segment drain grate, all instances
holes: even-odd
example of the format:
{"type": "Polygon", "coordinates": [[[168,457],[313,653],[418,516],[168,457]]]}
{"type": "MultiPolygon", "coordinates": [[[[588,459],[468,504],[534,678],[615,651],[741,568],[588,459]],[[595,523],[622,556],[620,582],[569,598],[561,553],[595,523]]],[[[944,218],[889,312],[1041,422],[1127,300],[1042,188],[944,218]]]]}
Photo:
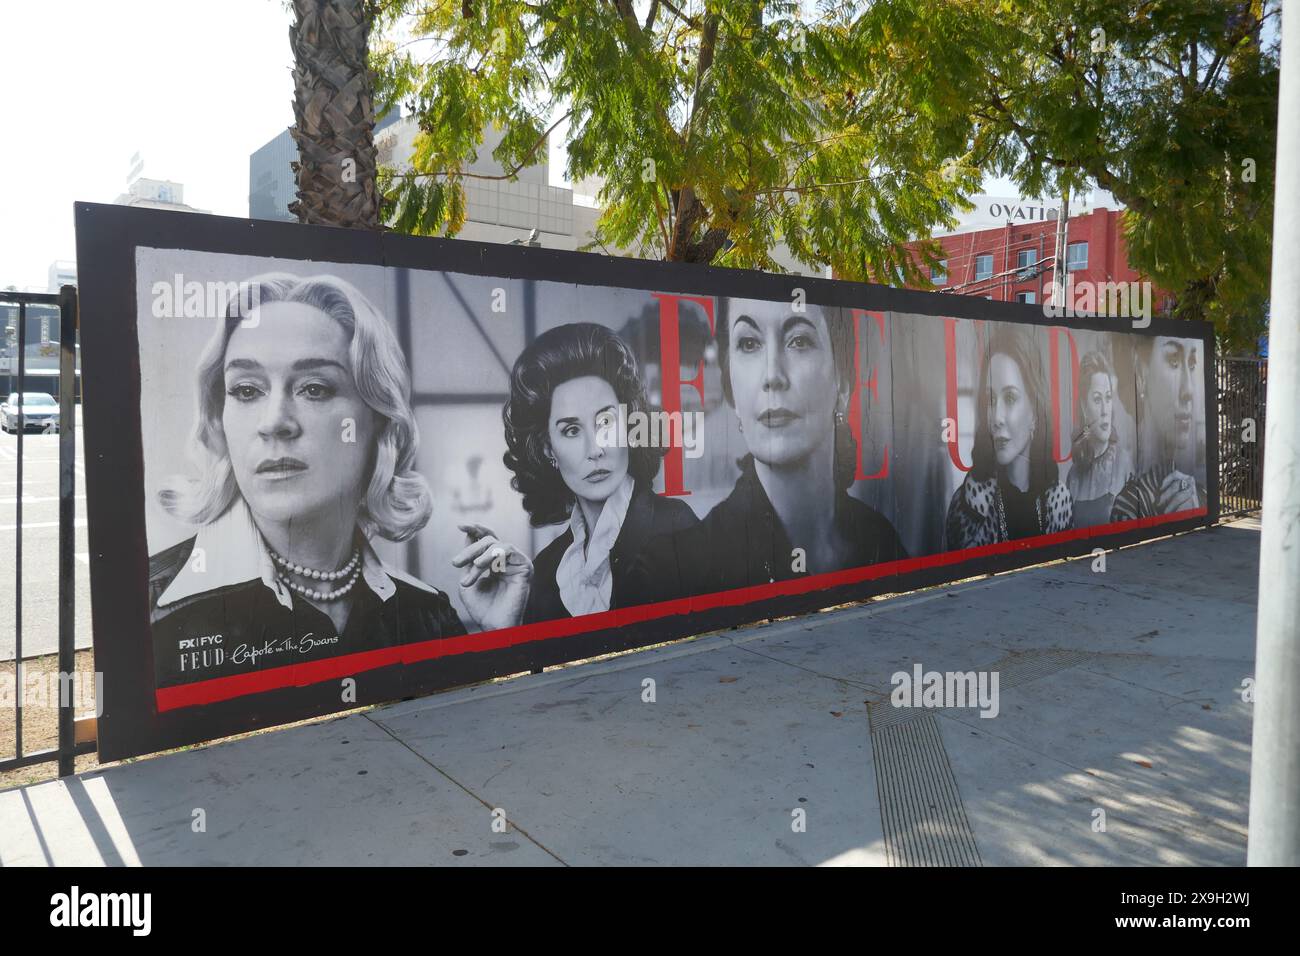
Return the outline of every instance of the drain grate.
{"type": "MultiPolygon", "coordinates": [[[[936,711],[917,708],[894,707],[888,698],[867,703],[888,865],[896,866],[982,866],[979,853],[943,743],[936,711]]],[[[1025,684],[1094,660],[1098,655],[1086,652],[1051,648],[1011,653],[980,670],[998,672],[999,690],[1025,684]]]]}
{"type": "Polygon", "coordinates": [[[888,697],[882,701],[873,701],[868,703],[868,716],[871,733],[876,734],[893,727],[898,726],[931,714],[924,709],[893,706],[888,697]]]}
{"type": "Polygon", "coordinates": [[[872,731],[872,742],[887,861],[890,866],[979,866],[983,864],[941,739],[939,724],[934,714],[922,714],[914,719],[872,731]]]}
{"type": "Polygon", "coordinates": [[[1089,652],[1052,648],[1012,652],[984,669],[990,671],[997,671],[999,675],[999,689],[1021,685],[1092,661],[1099,656],[1089,652]]]}
{"type": "MultiPolygon", "coordinates": [[[[1095,660],[1101,656],[1096,653],[1050,648],[1013,652],[978,670],[998,673],[999,693],[1005,688],[1019,686],[1095,660]]],[[[868,715],[873,733],[917,719],[934,711],[908,707],[894,707],[887,696],[882,700],[868,703],[868,715]]]]}

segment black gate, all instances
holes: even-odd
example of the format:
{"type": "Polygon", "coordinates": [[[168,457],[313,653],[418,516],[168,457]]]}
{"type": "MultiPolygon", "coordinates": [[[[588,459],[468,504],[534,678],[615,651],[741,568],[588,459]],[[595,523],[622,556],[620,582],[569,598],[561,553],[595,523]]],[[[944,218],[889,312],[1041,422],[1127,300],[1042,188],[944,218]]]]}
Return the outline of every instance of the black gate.
{"type": "MultiPolygon", "coordinates": [[[[8,386],[1,415],[7,433],[11,426],[15,437],[15,497],[13,562],[14,598],[14,637],[12,669],[13,695],[13,755],[0,753],[0,772],[57,759],[60,777],[74,773],[74,756],[94,751],[93,739],[78,746],[75,741],[73,677],[76,673],[74,621],[75,477],[75,439],[76,353],[78,309],[76,288],[65,285],[57,295],[0,291],[0,305],[13,321],[6,331],[8,386]],[[49,405],[39,408],[23,399],[42,390],[38,377],[29,378],[26,358],[28,311],[31,306],[57,308],[59,323],[57,386],[58,482],[57,594],[58,672],[49,675],[28,675],[23,642],[24,433],[32,426],[55,430],[49,405]],[[32,676],[36,686],[58,691],[58,729],[56,746],[29,752],[24,745],[24,708],[32,676]]],[[[0,656],[0,666],[7,665],[7,653],[0,656]]]]}
{"type": "Polygon", "coordinates": [[[1265,408],[1268,364],[1266,359],[1226,357],[1219,359],[1217,369],[1220,513],[1222,517],[1239,516],[1259,511],[1262,503],[1265,408]]]}

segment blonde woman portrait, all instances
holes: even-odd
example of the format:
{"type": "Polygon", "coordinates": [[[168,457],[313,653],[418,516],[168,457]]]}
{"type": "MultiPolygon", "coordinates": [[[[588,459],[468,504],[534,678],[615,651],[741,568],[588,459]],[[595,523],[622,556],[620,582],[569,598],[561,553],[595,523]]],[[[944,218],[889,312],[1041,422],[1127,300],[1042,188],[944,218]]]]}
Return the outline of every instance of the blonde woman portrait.
{"type": "Polygon", "coordinates": [[[419,440],[409,401],[409,372],[389,323],[355,287],[333,276],[297,277],[272,273],[244,283],[255,298],[232,304],[200,357],[197,370],[197,417],[192,437],[199,478],[176,480],[158,494],[164,510],[195,527],[195,535],[150,558],[150,600],[156,675],[160,686],[187,683],[466,633],[446,594],[381,562],[371,544],[373,537],[405,542],[427,522],[432,504],[426,480],[412,470],[419,440]]]}
{"type": "Polygon", "coordinates": [[[1082,425],[1072,445],[1071,466],[1067,479],[1067,486],[1073,500],[1077,528],[1107,523],[1116,496],[1133,474],[1134,466],[1127,442],[1122,441],[1116,422],[1118,381],[1110,360],[1102,351],[1091,351],[1084,356],[1079,367],[1079,393],[1077,414],[1082,425]]]}

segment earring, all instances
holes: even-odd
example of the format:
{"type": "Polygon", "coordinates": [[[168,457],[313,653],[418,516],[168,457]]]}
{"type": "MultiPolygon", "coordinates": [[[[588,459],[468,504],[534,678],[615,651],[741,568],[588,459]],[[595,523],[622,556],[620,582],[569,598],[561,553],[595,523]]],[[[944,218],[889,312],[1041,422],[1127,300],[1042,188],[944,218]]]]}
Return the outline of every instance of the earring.
{"type": "Polygon", "coordinates": [[[846,413],[842,410],[837,410],[835,414],[835,420],[838,425],[843,426],[846,422],[846,413]]]}

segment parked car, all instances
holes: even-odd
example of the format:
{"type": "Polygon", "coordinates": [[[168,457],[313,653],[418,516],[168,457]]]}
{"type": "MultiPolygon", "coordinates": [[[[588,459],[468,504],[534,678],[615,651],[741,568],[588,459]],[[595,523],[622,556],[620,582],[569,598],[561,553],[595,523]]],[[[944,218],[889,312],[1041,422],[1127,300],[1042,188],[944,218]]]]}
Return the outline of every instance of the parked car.
{"type": "Polygon", "coordinates": [[[44,393],[22,393],[20,406],[18,393],[10,393],[6,400],[0,406],[0,426],[6,432],[16,432],[20,416],[25,429],[35,428],[48,431],[58,431],[60,406],[51,395],[44,393]]]}

